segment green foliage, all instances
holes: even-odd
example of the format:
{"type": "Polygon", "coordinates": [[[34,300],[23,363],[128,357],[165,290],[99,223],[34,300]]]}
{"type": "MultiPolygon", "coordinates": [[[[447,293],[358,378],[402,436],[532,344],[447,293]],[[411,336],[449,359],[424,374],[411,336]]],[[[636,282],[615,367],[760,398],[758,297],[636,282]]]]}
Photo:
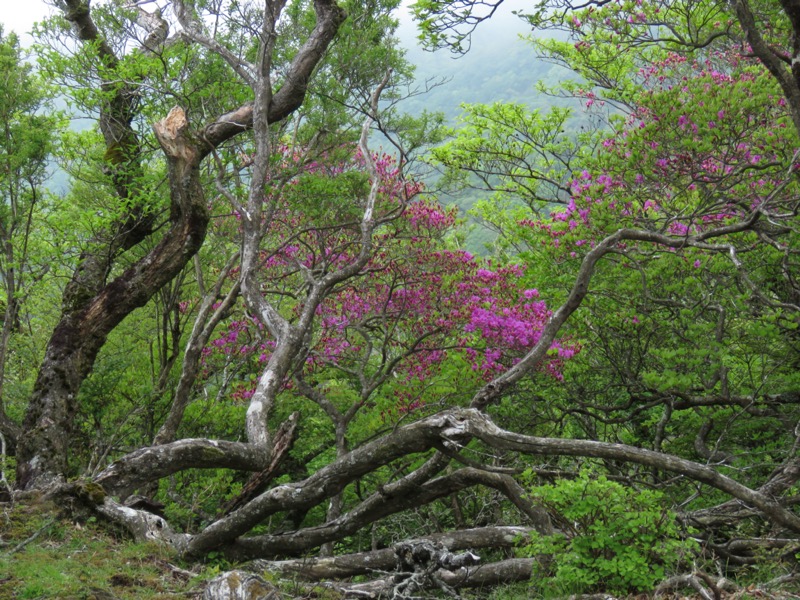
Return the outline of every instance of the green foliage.
{"type": "Polygon", "coordinates": [[[39,361],[41,339],[22,333],[40,331],[31,325],[38,322],[46,323],[49,311],[35,301],[48,294],[42,282],[51,267],[52,255],[44,240],[46,229],[44,223],[51,207],[44,188],[50,169],[49,162],[51,154],[57,147],[57,136],[63,124],[60,113],[52,111],[49,101],[51,91],[47,85],[34,71],[14,34],[4,35],[0,26],[0,172],[0,304],[0,416],[8,415],[19,420],[30,388],[32,373],[31,365],[39,361]]]}
{"type": "Polygon", "coordinates": [[[532,497],[558,516],[556,524],[562,531],[556,535],[535,537],[523,550],[527,556],[548,555],[539,564],[533,578],[542,582],[542,589],[558,590],[562,593],[586,593],[600,590],[617,593],[648,591],[669,572],[685,560],[695,547],[694,542],[683,539],[673,513],[663,508],[665,498],[658,492],[628,488],[584,469],[575,480],[561,480],[557,484],[534,487],[531,492],[532,497]]]}
{"type": "Polygon", "coordinates": [[[479,179],[481,188],[500,192],[528,201],[555,201],[564,196],[564,180],[572,174],[566,170],[561,157],[579,153],[578,145],[563,133],[571,114],[570,109],[554,108],[546,112],[527,109],[523,104],[497,103],[490,105],[462,105],[461,126],[453,140],[434,149],[431,155],[435,163],[447,168],[449,184],[474,185],[468,174],[479,179]]]}
{"type": "Polygon", "coordinates": [[[288,203],[316,225],[325,226],[358,220],[362,210],[362,202],[369,190],[369,181],[365,173],[358,171],[347,171],[334,177],[321,173],[304,173],[294,181],[285,194],[288,203]]]}
{"type": "Polygon", "coordinates": [[[24,189],[42,181],[46,174],[46,161],[54,146],[55,135],[60,124],[58,113],[36,114],[44,106],[48,91],[44,84],[32,71],[32,66],[24,62],[24,56],[17,37],[13,34],[4,36],[0,27],[0,71],[4,75],[0,83],[0,162],[0,188],[4,200],[0,223],[6,228],[8,204],[14,189],[24,189]]]}
{"type": "Polygon", "coordinates": [[[79,523],[66,519],[53,518],[57,508],[47,503],[29,501],[12,505],[3,505],[0,523],[0,598],[64,600],[113,597],[122,600],[165,600],[197,594],[202,581],[215,575],[213,569],[196,570],[198,577],[190,579],[178,578],[170,564],[180,564],[179,559],[162,546],[132,542],[109,531],[107,524],[92,519],[79,523]]]}
{"type": "MultiPolygon", "coordinates": [[[[774,400],[797,389],[797,320],[788,305],[797,301],[784,276],[796,268],[781,244],[763,248],[751,233],[742,266],[770,300],[754,308],[747,284],[726,256],[682,248],[670,253],[630,244],[599,265],[581,312],[563,329],[580,353],[564,367],[564,382],[533,375],[491,408],[498,422],[521,431],[628,443],[698,459],[694,438],[701,426],[711,433],[707,445],[736,452],[723,466],[748,485],[760,485],[792,448],[797,409],[774,400]]],[[[431,153],[433,163],[448,170],[442,183],[456,189],[463,207],[477,190],[494,194],[476,203],[473,212],[497,234],[492,246],[496,261],[525,263],[518,289],[538,289],[550,308],[564,301],[588,244],[565,247],[587,237],[578,227],[562,236],[560,248],[540,229],[530,226],[571,200],[578,172],[615,174],[629,186],[600,197],[592,222],[596,235],[619,228],[623,213],[603,210],[611,201],[636,207],[675,190],[674,214],[635,223],[662,232],[677,216],[699,220],[719,197],[696,187],[692,174],[665,179],[658,170],[662,151],[692,157],[744,141],[770,148],[779,163],[790,161],[797,140],[763,128],[762,119],[789,130],[777,87],[766,72],[743,66],[744,79],[725,96],[709,93],[716,79],[710,74],[669,88],[645,81],[642,69],[680,41],[653,42],[647,25],[623,21],[615,32],[629,46],[617,45],[599,22],[582,43],[553,39],[538,42],[537,49],[576,71],[581,81],[563,84],[561,94],[589,99],[591,85],[606,89],[605,100],[662,114],[678,106],[704,127],[695,139],[670,120],[610,120],[613,129],[599,135],[591,117],[530,98],[528,76],[554,73],[531,65],[515,49],[513,66],[484,77],[468,74],[468,83],[490,99],[468,107],[451,140],[431,153]],[[624,141],[627,153],[597,153],[600,142],[624,141]],[[492,103],[500,87],[510,90],[520,102],[492,103]]],[[[165,168],[148,126],[176,103],[186,108],[193,129],[249,99],[250,92],[217,54],[175,40],[158,54],[123,52],[118,65],[97,64],[96,48],[86,46],[71,59],[41,47],[43,73],[73,92],[72,107],[89,115],[108,102],[114,84],[99,85],[103,77],[136,88],[136,131],[144,142],[132,193],[120,201],[110,169],[125,158],[95,130],[64,135],[59,159],[74,178],[70,192],[36,215],[49,225],[29,249],[33,256],[51,255],[50,297],[32,296],[35,307],[58,306],[58,281],[66,281],[80,254],[107,246],[110,227],[137,207],[156,215],[166,206],[165,168]]],[[[323,162],[357,138],[368,94],[391,66],[398,78],[383,97],[379,128],[397,133],[414,152],[443,140],[443,116],[424,111],[418,119],[398,114],[394,104],[411,70],[394,44],[396,0],[340,1],[350,16],[310,85],[310,97],[292,123],[275,125],[275,138],[293,155],[317,156],[320,168],[272,180],[291,221],[288,234],[265,238],[280,248],[300,228],[321,227],[320,256],[327,254],[325,235],[359,219],[370,178],[357,168],[326,171],[323,162]]],[[[230,216],[231,206],[207,194],[216,218],[198,262],[159,296],[112,332],[80,394],[72,451],[75,471],[99,469],[116,455],[150,443],[169,405],[193,312],[225,261],[237,251],[240,221],[230,216]]],[[[556,593],[648,591],[693,551],[667,506],[686,489],[680,481],[663,494],[627,488],[587,469],[576,479],[533,488],[533,497],[557,516],[561,534],[533,539],[524,553],[551,556],[536,575],[556,593]]],[[[392,377],[364,394],[365,380],[376,381],[390,351],[370,346],[368,327],[389,338],[391,328],[378,320],[350,333],[349,344],[367,342],[359,370],[320,366],[310,383],[328,402],[329,415],[289,383],[269,416],[273,432],[296,409],[302,414],[299,434],[280,481],[297,481],[331,463],[339,454],[403,423],[449,406],[463,405],[484,381],[456,351],[418,381],[392,377]],[[334,432],[335,410],[349,418],[334,432]],[[399,398],[420,409],[399,410],[399,398]]],[[[247,394],[263,367],[258,352],[204,356],[202,374],[178,436],[241,440],[247,394]]],[[[374,524],[337,542],[337,550],[362,550],[419,534],[433,522],[443,529],[518,520],[496,490],[476,488],[374,524]]],[[[10,170],[29,175],[15,180],[0,173],[0,184],[41,181],[55,121],[36,115],[37,85],[13,42],[0,46],[0,64],[21,89],[32,82],[32,103],[6,111],[7,93],[0,100],[0,116],[13,124],[14,142],[0,149],[10,170]]],[[[159,496],[173,525],[193,533],[216,517],[219,506],[239,493],[249,473],[210,469],[177,473],[160,482],[159,496]]],[[[15,576],[0,583],[0,592],[23,597],[64,597],[84,593],[88,571],[73,575],[66,560],[44,553],[26,561],[32,550],[0,564],[15,576]]],[[[218,183],[240,200],[246,193],[252,141],[244,136],[220,148],[203,176],[210,191],[218,183]]],[[[674,34],[694,44],[728,27],[724,6],[708,1],[669,3],[674,34]]],[[[277,90],[283,70],[315,23],[310,1],[288,2],[274,55],[277,90]]],[[[364,475],[338,497],[344,514],[420,466],[430,455],[410,457],[364,475]]],[[[238,19],[218,19],[218,40],[253,61],[256,13],[236,3],[238,19]]],[[[334,517],[324,502],[299,515],[282,515],[258,525],[258,533],[322,523],[334,517]]],[[[12,340],[15,376],[36,362],[42,348],[32,332],[48,330],[50,314],[28,323],[29,347],[12,340]]],[[[263,288],[290,318],[303,293],[297,270],[263,288]]],[[[414,261],[413,248],[390,243],[396,222],[381,229],[378,251],[421,272],[434,266],[414,261]]],[[[115,4],[107,4],[93,12],[114,47],[121,47],[127,37],[115,4]]],[[[446,3],[425,0],[415,6],[434,45],[449,39],[433,20],[446,3]]],[[[29,377],[7,377],[4,397],[18,399],[8,413],[21,422],[21,400],[30,389],[29,377]]],[[[109,281],[148,248],[131,248],[107,275],[109,281]]],[[[53,544],[79,535],[61,522],[46,534],[53,544]]],[[[723,493],[705,491],[687,510],[725,501],[723,493]]],[[[204,20],[219,10],[219,2],[194,2],[204,20]]],[[[49,24],[44,41],[61,40],[63,21],[49,24]]],[[[124,573],[139,587],[157,589],[147,576],[124,573]]],[[[440,343],[445,349],[464,345],[460,330],[440,343]]],[[[220,553],[208,555],[213,573],[228,566],[220,553]]],[[[35,191],[22,189],[23,207],[32,212],[35,191]]],[[[265,341],[255,327],[246,342],[253,349],[265,341]]],[[[621,20],[635,5],[626,1],[613,8],[621,20]]],[[[675,80],[693,73],[689,63],[672,73],[675,80]]],[[[0,229],[14,211],[0,204],[0,229]]],[[[384,268],[363,275],[369,283],[380,281],[384,268]]],[[[762,173],[785,171],[786,164],[758,167],[762,173]]],[[[747,187],[734,181],[724,191],[737,195],[747,187]]],[[[617,476],[630,472],[626,465],[606,465],[617,476]]],[[[100,555],[105,547],[82,541],[87,550],[100,555]]],[[[229,320],[252,318],[234,307],[229,320]]],[[[660,472],[636,473],[660,484],[660,472]]],[[[538,12],[529,20],[543,25],[548,15],[538,12]]],[[[562,457],[552,462],[573,469],[572,460],[562,457]]],[[[72,562],[84,552],[70,547],[72,562]]],[[[655,4],[641,9],[654,18],[655,4]]]]}

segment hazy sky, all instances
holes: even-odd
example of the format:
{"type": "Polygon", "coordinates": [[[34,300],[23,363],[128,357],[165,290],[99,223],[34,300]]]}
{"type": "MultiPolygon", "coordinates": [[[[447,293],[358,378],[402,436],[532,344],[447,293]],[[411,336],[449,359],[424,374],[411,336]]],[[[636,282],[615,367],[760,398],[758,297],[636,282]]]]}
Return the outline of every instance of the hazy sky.
{"type": "MultiPolygon", "coordinates": [[[[0,22],[3,26],[4,31],[14,31],[21,36],[24,46],[31,41],[25,34],[31,30],[33,23],[40,20],[56,11],[53,7],[48,5],[44,0],[0,0],[4,6],[0,12],[0,22]]],[[[512,8],[524,8],[528,3],[524,0],[505,0],[502,13],[509,16],[512,8]]],[[[403,19],[401,14],[401,19],[405,27],[409,27],[408,18],[403,19]]],[[[406,0],[403,4],[408,5],[412,0],[406,0]]],[[[95,0],[96,4],[103,0],[95,0]]]]}
{"type": "Polygon", "coordinates": [[[4,31],[8,31],[12,30],[21,36],[30,31],[33,23],[53,13],[56,9],[45,3],[45,0],[2,0],[4,6],[0,13],[0,22],[3,26],[4,31]]]}
{"type": "Polygon", "coordinates": [[[5,32],[14,31],[21,36],[29,32],[34,22],[42,19],[46,16],[52,13],[55,9],[49,6],[42,0],[3,0],[4,7],[0,12],[0,23],[2,23],[5,32]]]}

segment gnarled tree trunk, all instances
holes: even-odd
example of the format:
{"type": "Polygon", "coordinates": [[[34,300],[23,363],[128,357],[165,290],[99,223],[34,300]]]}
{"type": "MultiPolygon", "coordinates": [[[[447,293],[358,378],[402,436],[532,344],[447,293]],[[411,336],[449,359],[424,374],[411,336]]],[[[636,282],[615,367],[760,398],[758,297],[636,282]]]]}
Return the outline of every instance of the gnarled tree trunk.
{"type": "MultiPolygon", "coordinates": [[[[222,116],[198,132],[192,132],[183,109],[177,108],[153,127],[167,161],[170,198],[169,227],[154,249],[113,280],[108,280],[116,258],[153,235],[154,216],[134,203],[105,236],[105,244],[84,253],[64,293],[62,315],[48,343],[27,410],[18,449],[17,486],[21,488],[44,487],[62,480],[66,472],[73,421],[77,412],[77,395],[109,333],[133,310],[146,304],[162,286],[175,277],[202,246],[210,219],[198,172],[203,159],[222,143],[252,127],[254,111],[250,103],[222,116]]],[[[140,142],[131,124],[136,113],[134,83],[119,85],[113,74],[119,61],[92,19],[88,5],[78,0],[64,0],[65,14],[80,41],[96,51],[109,97],[100,115],[100,125],[112,164],[114,185],[121,202],[136,195],[140,142]]],[[[333,0],[316,0],[317,24],[285,73],[283,86],[271,97],[264,117],[271,123],[284,119],[302,105],[311,76],[346,15],[333,0]]],[[[145,42],[145,52],[164,41],[169,30],[156,13],[150,21],[153,34],[145,42]]],[[[252,85],[269,85],[270,73],[266,73],[252,85]]],[[[176,12],[185,11],[181,2],[176,0],[176,12]]]]}

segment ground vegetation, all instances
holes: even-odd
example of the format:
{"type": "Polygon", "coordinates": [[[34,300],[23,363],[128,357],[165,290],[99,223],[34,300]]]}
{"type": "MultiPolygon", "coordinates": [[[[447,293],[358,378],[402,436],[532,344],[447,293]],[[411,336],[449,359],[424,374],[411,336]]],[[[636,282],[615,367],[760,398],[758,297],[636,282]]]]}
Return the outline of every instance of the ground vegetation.
{"type": "MultiPolygon", "coordinates": [[[[0,348],[4,498],[12,511],[35,505],[61,509],[71,521],[109,528],[184,560],[176,574],[204,561],[294,580],[295,592],[351,597],[456,596],[522,581],[528,595],[621,594],[691,588],[708,599],[755,584],[792,585],[797,548],[798,342],[797,222],[800,113],[799,6],[750,2],[544,2],[521,16],[533,29],[562,32],[531,42],[539,53],[577,73],[550,93],[580,101],[579,127],[570,125],[575,110],[498,103],[466,106],[459,130],[447,132],[437,114],[404,115],[401,99],[412,73],[394,40],[396,2],[188,2],[91,4],[62,0],[61,15],[40,26],[36,77],[23,63],[13,36],[0,46],[11,73],[0,101],[6,136],[0,144],[2,275],[6,306],[0,348]],[[498,235],[486,257],[463,250],[456,211],[441,206],[421,181],[424,164],[442,171],[442,185],[491,193],[474,213],[498,235]],[[70,99],[70,110],[96,120],[97,127],[58,134],[59,116],[39,110],[52,87],[70,99]],[[70,176],[69,192],[40,201],[44,166],[51,155],[70,176]]],[[[414,8],[427,43],[465,52],[471,31],[501,3],[419,1],[414,8]]],[[[263,584],[237,569],[207,587],[219,596],[225,586],[263,584]]]]}

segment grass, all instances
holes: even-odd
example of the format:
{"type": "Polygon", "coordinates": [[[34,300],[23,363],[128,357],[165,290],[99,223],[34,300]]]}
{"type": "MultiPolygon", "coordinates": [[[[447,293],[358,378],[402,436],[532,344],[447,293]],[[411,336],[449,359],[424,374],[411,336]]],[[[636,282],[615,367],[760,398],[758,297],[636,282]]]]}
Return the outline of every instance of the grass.
{"type": "Polygon", "coordinates": [[[42,503],[19,503],[14,505],[0,504],[0,598],[26,600],[56,598],[60,600],[118,600],[198,598],[202,595],[202,582],[218,573],[220,568],[214,566],[196,567],[191,572],[168,550],[155,544],[132,543],[124,534],[116,535],[105,525],[92,521],[78,523],[56,516],[56,508],[42,503]]]}
{"type": "MultiPolygon", "coordinates": [[[[183,563],[171,550],[153,543],[134,543],[127,535],[92,519],[80,523],[58,515],[58,508],[48,503],[27,501],[14,504],[0,504],[0,600],[158,600],[177,599],[198,600],[202,597],[204,582],[230,567],[219,559],[202,565],[183,563]]],[[[800,598],[800,589],[790,584],[789,589],[763,591],[752,585],[739,588],[735,593],[723,593],[724,600],[786,600],[800,598]]],[[[465,597],[486,600],[529,600],[538,596],[529,583],[501,587],[488,593],[466,592],[465,597]]],[[[308,586],[297,587],[286,581],[275,581],[271,582],[282,587],[285,598],[300,597],[332,598],[339,595],[321,588],[309,592],[308,586]]],[[[686,595],[689,590],[667,592],[662,598],[700,599],[698,595],[686,595]]],[[[757,581],[765,581],[776,576],[774,571],[753,573],[757,581]]],[[[643,600],[648,595],[630,596],[629,600],[643,600]]]]}

